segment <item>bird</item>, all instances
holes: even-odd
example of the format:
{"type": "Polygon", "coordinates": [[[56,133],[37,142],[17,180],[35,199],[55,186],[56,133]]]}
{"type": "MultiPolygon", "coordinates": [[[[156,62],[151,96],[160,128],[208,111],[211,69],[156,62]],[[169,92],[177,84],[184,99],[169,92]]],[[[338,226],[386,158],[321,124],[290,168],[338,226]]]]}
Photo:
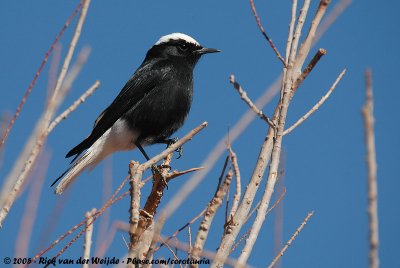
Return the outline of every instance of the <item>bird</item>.
{"type": "Polygon", "coordinates": [[[90,135],[68,152],[65,158],[74,157],[69,168],[50,185],[53,186],[61,179],[55,190],[55,194],[62,194],[73,181],[86,169],[91,170],[108,156],[118,151],[127,151],[138,148],[145,158],[150,160],[143,147],[157,143],[172,144],[175,140],[169,137],[182,126],[189,113],[193,96],[193,73],[195,65],[204,54],[220,52],[220,50],[201,46],[194,38],[182,33],[172,33],[163,36],[149,49],[142,63],[126,83],[120,92],[110,105],[99,115],[95,121],[90,135]]]}

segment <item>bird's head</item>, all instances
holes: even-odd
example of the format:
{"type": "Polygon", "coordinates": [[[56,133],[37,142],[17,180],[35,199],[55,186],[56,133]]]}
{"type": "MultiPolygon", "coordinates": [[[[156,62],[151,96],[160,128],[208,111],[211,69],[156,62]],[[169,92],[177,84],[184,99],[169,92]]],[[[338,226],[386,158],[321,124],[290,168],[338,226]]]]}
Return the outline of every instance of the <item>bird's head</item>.
{"type": "Polygon", "coordinates": [[[211,48],[206,48],[202,46],[193,38],[185,34],[179,33],[173,33],[161,37],[153,46],[148,52],[146,57],[147,59],[162,58],[166,58],[177,61],[185,61],[194,66],[201,56],[205,54],[210,53],[220,52],[220,50],[211,48]]]}

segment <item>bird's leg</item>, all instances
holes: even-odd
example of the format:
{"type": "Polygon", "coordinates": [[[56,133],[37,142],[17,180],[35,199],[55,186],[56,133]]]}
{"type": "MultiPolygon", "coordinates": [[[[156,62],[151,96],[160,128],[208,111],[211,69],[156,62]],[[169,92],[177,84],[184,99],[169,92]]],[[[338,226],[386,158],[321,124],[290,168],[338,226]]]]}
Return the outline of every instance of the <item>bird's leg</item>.
{"type": "MultiPolygon", "coordinates": [[[[167,145],[167,148],[170,147],[170,146],[178,141],[178,138],[174,138],[170,139],[160,139],[155,143],[162,143],[167,145]]],[[[183,154],[183,148],[182,146],[177,149],[174,151],[178,152],[178,156],[177,159],[181,158],[181,157],[183,154]]]]}
{"type": "MultiPolygon", "coordinates": [[[[164,177],[158,168],[154,163],[151,167],[152,173],[153,173],[153,177],[157,174],[159,175],[162,180],[162,182],[167,186],[167,190],[168,188],[167,183],[164,177]]],[[[142,154],[146,159],[148,161],[150,160],[149,156],[147,154],[144,149],[139,142],[136,141],[135,144],[142,154]]]]}

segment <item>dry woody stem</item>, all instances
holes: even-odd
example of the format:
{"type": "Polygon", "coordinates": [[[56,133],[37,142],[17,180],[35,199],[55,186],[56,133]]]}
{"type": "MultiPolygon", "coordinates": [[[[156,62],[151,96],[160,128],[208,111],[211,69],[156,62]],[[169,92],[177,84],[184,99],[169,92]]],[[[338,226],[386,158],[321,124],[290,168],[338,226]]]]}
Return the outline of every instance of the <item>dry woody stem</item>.
{"type": "MultiPolygon", "coordinates": [[[[86,218],[86,228],[84,242],[84,250],[83,259],[89,259],[90,257],[91,248],[92,242],[93,226],[92,221],[93,223],[93,216],[96,212],[96,210],[95,208],[88,212],[87,212],[85,216],[86,218]]],[[[85,268],[89,268],[89,264],[85,262],[82,267],[85,268]]]]}
{"type": "Polygon", "coordinates": [[[69,107],[52,121],[47,130],[49,134],[54,128],[56,126],[63,120],[67,118],[69,115],[71,113],[77,109],[79,105],[86,101],[86,99],[94,93],[100,86],[100,83],[101,82],[97,81],[69,107]]]}
{"type": "Polygon", "coordinates": [[[339,75],[333,84],[328,91],[312,108],[304,115],[299,119],[291,126],[283,132],[283,135],[287,135],[291,132],[308,118],[322,106],[332,93],[335,89],[337,85],[340,81],[346,72],[345,68],[339,75]]]}
{"type": "Polygon", "coordinates": [[[308,221],[314,213],[314,211],[311,211],[306,217],[299,227],[297,228],[295,232],[287,242],[280,252],[278,254],[273,260],[269,266],[267,267],[270,268],[271,268],[275,266],[280,259],[284,254],[290,245],[291,245],[298,235],[302,230],[307,223],[308,221]]]}
{"type": "Polygon", "coordinates": [[[233,217],[237,210],[240,201],[241,195],[241,177],[237,156],[235,152],[234,152],[230,146],[228,148],[233,168],[234,173],[236,180],[236,189],[231,208],[229,215],[230,220],[233,217]]]}
{"type": "Polygon", "coordinates": [[[261,23],[259,16],[257,15],[257,11],[254,4],[254,0],[250,0],[250,4],[255,18],[258,26],[262,34],[266,39],[273,50],[280,61],[282,62],[284,66],[286,66],[286,62],[285,61],[281,55],[273,42],[266,33],[261,23]]]}
{"type": "MultiPolygon", "coordinates": [[[[197,260],[200,259],[201,253],[204,247],[204,245],[209,233],[213,219],[217,211],[221,205],[224,198],[230,186],[233,175],[233,171],[229,170],[226,175],[225,179],[223,183],[219,188],[213,198],[210,202],[205,213],[205,216],[200,224],[198,232],[195,241],[192,252],[192,258],[197,260]]],[[[192,264],[191,267],[198,267],[198,264],[192,264]]]]}
{"type": "Polygon", "coordinates": [[[378,199],[377,172],[377,168],[375,144],[374,123],[375,122],[373,108],[372,74],[370,70],[366,70],[365,74],[366,86],[366,100],[362,112],[364,120],[366,151],[366,159],[368,174],[368,207],[369,229],[369,268],[379,268],[379,255],[378,214],[378,199]]]}
{"type": "Polygon", "coordinates": [[[232,83],[235,89],[236,89],[240,96],[242,100],[246,102],[251,109],[263,120],[269,124],[267,125],[269,125],[274,128],[276,126],[275,125],[270,118],[267,117],[251,100],[247,95],[246,91],[243,90],[243,89],[237,81],[236,83],[235,77],[234,75],[230,75],[230,83],[232,83]]]}

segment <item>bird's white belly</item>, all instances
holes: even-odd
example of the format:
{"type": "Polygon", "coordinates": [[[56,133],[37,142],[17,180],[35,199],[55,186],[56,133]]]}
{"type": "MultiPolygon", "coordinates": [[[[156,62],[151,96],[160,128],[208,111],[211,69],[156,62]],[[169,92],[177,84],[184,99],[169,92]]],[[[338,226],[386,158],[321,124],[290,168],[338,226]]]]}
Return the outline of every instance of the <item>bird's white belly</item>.
{"type": "Polygon", "coordinates": [[[132,150],[136,147],[134,143],[139,136],[139,133],[130,129],[124,119],[118,119],[114,124],[101,138],[105,137],[105,142],[104,147],[108,147],[107,149],[114,151],[132,150]]]}

